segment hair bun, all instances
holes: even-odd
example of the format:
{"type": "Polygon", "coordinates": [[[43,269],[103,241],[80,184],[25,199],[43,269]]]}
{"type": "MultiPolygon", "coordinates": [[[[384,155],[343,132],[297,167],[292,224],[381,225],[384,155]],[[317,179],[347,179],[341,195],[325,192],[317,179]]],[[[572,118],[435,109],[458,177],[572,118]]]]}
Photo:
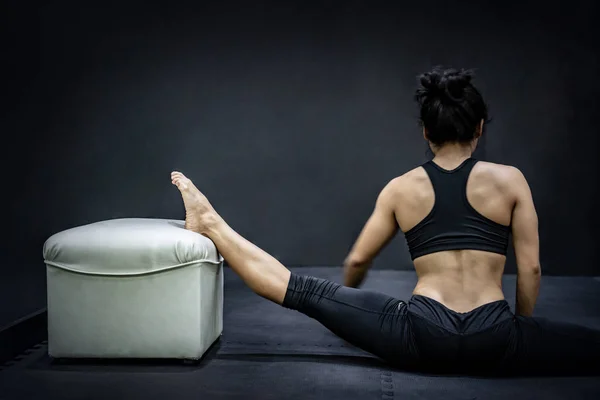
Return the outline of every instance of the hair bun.
{"type": "Polygon", "coordinates": [[[464,96],[464,89],[470,84],[474,74],[470,71],[462,69],[461,70],[453,69],[444,69],[441,67],[436,67],[431,71],[420,76],[420,82],[427,96],[436,96],[445,97],[453,101],[460,101],[464,96]]]}

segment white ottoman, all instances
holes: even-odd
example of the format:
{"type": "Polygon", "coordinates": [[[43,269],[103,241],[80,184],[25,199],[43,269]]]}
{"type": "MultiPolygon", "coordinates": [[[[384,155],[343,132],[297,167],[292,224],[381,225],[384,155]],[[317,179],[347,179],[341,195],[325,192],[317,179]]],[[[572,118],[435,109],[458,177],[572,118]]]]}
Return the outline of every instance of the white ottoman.
{"type": "Polygon", "coordinates": [[[48,336],[49,355],[56,358],[168,358],[198,360],[222,333],[223,307],[223,281],[222,260],[214,244],[206,237],[184,229],[184,221],[157,219],[115,219],[73,228],[53,235],[44,243],[44,257],[47,268],[48,336]]]}

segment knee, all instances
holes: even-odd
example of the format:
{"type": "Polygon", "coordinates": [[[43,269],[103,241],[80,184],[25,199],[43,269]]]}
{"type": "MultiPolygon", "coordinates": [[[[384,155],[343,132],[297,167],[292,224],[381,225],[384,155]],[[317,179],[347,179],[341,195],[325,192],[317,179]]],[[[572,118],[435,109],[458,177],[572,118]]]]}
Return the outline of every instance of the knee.
{"type": "Polygon", "coordinates": [[[341,285],[322,279],[309,276],[301,276],[292,273],[289,282],[285,297],[282,304],[284,307],[301,311],[309,305],[320,300],[322,297],[332,297],[340,286],[341,285]]]}

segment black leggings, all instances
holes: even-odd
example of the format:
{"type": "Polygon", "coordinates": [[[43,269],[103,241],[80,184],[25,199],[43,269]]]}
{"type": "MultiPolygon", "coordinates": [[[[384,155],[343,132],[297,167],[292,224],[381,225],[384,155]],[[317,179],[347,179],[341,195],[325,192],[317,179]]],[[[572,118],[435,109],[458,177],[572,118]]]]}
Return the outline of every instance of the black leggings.
{"type": "Polygon", "coordinates": [[[407,303],[380,293],[366,290],[349,288],[323,279],[292,274],[283,304],[284,307],[296,310],[318,321],[341,338],[397,367],[414,370],[445,373],[492,374],[579,375],[600,374],[600,331],[576,325],[513,315],[506,300],[498,301],[486,304],[466,313],[458,313],[427,297],[415,295],[407,303]]]}

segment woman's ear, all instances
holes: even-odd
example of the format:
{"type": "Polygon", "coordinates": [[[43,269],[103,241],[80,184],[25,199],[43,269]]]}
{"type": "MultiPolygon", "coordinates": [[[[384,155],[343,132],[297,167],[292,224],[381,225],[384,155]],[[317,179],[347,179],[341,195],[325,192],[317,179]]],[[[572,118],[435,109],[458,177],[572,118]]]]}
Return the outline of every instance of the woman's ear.
{"type": "Polygon", "coordinates": [[[476,138],[480,138],[481,137],[483,132],[484,120],[482,119],[477,130],[476,131],[476,138]]]}

